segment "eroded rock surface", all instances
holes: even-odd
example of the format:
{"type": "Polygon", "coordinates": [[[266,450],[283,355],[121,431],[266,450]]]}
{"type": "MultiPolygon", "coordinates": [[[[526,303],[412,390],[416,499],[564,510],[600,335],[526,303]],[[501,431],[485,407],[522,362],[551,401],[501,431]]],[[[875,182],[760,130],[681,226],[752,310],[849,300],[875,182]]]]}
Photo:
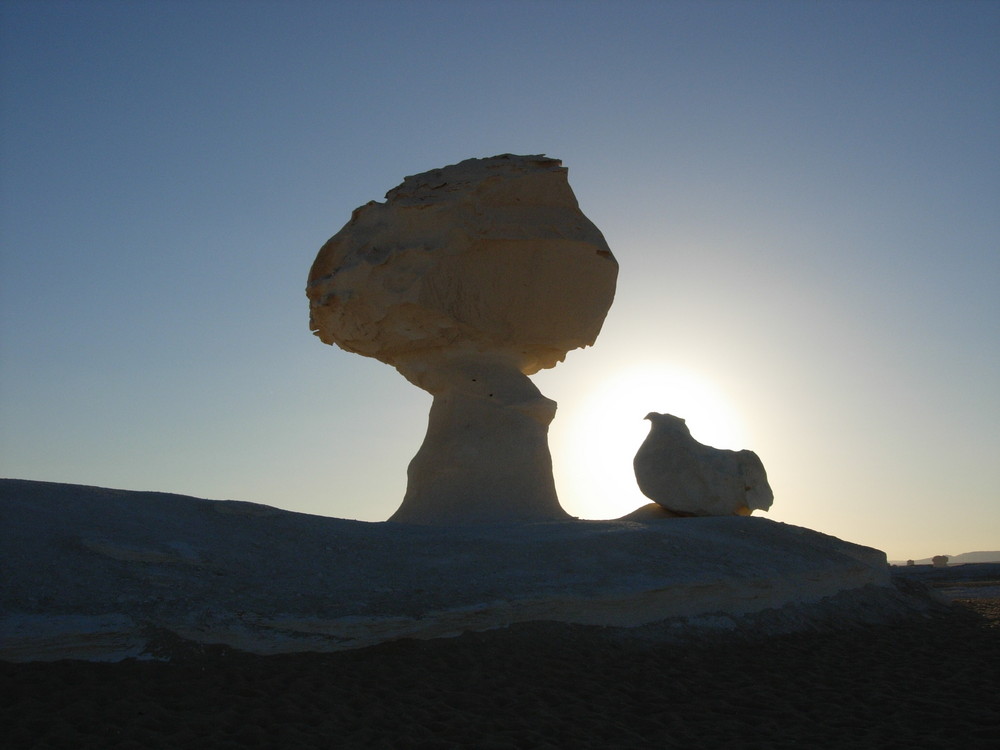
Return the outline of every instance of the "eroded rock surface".
{"type": "MultiPolygon", "coordinates": [[[[218,644],[262,654],[353,649],[399,638],[434,638],[540,621],[631,627],[677,618],[717,620],[822,601],[841,592],[879,591],[894,597],[884,553],[806,529],[757,518],[694,518],[679,522],[578,521],[532,524],[443,526],[366,523],[296,513],[248,503],[0,478],[0,661],[65,659],[118,660],[134,657],[169,656],[172,641],[218,644]]],[[[868,606],[843,611],[846,619],[872,615],[868,606]]]]}
{"type": "Polygon", "coordinates": [[[410,177],[386,194],[385,203],[371,202],[355,210],[348,224],[322,247],[311,270],[308,283],[312,329],[322,341],[392,364],[419,386],[434,391],[422,372],[432,368],[423,361],[436,353],[466,350],[507,356],[522,373],[531,374],[560,362],[568,351],[594,343],[613,298],[618,267],[600,230],[581,212],[560,161],[542,156],[503,156],[475,159],[410,177]]]}
{"type": "Polygon", "coordinates": [[[762,462],[754,452],[747,450],[736,451],[719,449],[701,444],[692,437],[684,419],[671,415],[652,412],[645,417],[651,422],[650,432],[634,458],[635,475],[641,492],[672,514],[686,516],[750,515],[753,510],[768,510],[774,498],[762,462]]]}
{"type": "Polygon", "coordinates": [[[542,395],[527,376],[561,362],[568,351],[593,344],[614,297],[618,266],[603,236],[580,210],[560,161],[542,156],[507,155],[472,160],[409,177],[387,194],[385,203],[371,202],[355,210],[348,224],[321,248],[308,280],[312,330],[324,342],[392,364],[411,382],[434,395],[425,442],[409,467],[406,497],[392,520],[419,523],[463,523],[566,518],[555,493],[546,434],[557,405],[542,395]]]}

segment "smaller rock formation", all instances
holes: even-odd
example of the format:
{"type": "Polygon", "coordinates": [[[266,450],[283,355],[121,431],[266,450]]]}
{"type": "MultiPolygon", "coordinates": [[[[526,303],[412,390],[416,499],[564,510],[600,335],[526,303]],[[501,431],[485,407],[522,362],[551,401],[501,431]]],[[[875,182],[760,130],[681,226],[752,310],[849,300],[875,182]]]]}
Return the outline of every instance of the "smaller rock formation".
{"type": "Polygon", "coordinates": [[[932,557],[932,563],[933,567],[939,567],[943,568],[948,566],[949,557],[944,555],[940,555],[932,557]]]}
{"type": "Polygon", "coordinates": [[[773,495],[762,463],[756,454],[748,450],[735,451],[719,449],[701,444],[692,437],[684,419],[671,415],[652,412],[645,417],[651,422],[650,432],[634,458],[634,470],[640,491],[671,514],[679,516],[709,516],[750,515],[753,510],[766,510],[772,505],[773,495]]]}

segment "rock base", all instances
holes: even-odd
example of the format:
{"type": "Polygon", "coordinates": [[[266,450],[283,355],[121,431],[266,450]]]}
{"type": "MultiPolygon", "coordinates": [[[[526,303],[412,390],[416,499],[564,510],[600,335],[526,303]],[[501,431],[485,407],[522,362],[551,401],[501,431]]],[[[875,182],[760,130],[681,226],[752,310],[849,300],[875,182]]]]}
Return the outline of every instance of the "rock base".
{"type": "Polygon", "coordinates": [[[0,480],[0,569],[9,572],[0,597],[0,660],[22,661],[66,658],[112,660],[155,654],[165,635],[201,644],[219,644],[259,654],[353,649],[400,638],[435,638],[529,622],[548,621],[633,628],[667,620],[715,626],[767,611],[822,604],[851,591],[898,604],[884,553],[809,530],[752,517],[666,519],[654,521],[588,521],[427,527],[393,523],[366,523],[287,512],[256,504],[15,480],[0,480]]]}

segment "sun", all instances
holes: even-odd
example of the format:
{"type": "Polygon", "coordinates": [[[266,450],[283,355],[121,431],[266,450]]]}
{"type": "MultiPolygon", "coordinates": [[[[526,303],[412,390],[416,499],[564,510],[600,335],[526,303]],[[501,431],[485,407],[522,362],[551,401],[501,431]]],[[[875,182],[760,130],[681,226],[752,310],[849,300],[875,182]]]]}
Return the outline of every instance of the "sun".
{"type": "Polygon", "coordinates": [[[649,423],[643,419],[650,412],[669,413],[685,419],[694,438],[704,444],[720,448],[740,449],[745,447],[746,437],[738,412],[729,402],[723,389],[710,378],[691,370],[668,364],[646,364],[625,369],[602,381],[573,404],[560,405],[559,432],[552,435],[554,471],[562,505],[570,514],[583,518],[617,518],[651,501],[637,489],[631,461],[649,431],[649,423]]]}

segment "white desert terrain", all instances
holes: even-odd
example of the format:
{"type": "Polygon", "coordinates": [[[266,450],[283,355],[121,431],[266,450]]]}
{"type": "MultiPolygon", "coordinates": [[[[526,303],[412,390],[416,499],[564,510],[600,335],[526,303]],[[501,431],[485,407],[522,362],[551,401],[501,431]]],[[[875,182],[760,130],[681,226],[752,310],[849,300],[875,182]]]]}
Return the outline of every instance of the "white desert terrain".
{"type": "Polygon", "coordinates": [[[155,656],[163,640],[225,645],[258,654],[351,649],[406,637],[426,639],[543,621],[636,628],[653,623],[735,629],[756,613],[778,613],[772,626],[787,630],[809,625],[811,608],[822,617],[883,620],[924,601],[903,596],[892,584],[884,553],[809,530],[753,517],[732,517],[430,526],[361,522],[301,514],[246,502],[206,500],[176,495],[7,479],[0,481],[0,568],[4,576],[0,607],[0,659],[18,661],[68,658],[106,660],[155,656]]]}

